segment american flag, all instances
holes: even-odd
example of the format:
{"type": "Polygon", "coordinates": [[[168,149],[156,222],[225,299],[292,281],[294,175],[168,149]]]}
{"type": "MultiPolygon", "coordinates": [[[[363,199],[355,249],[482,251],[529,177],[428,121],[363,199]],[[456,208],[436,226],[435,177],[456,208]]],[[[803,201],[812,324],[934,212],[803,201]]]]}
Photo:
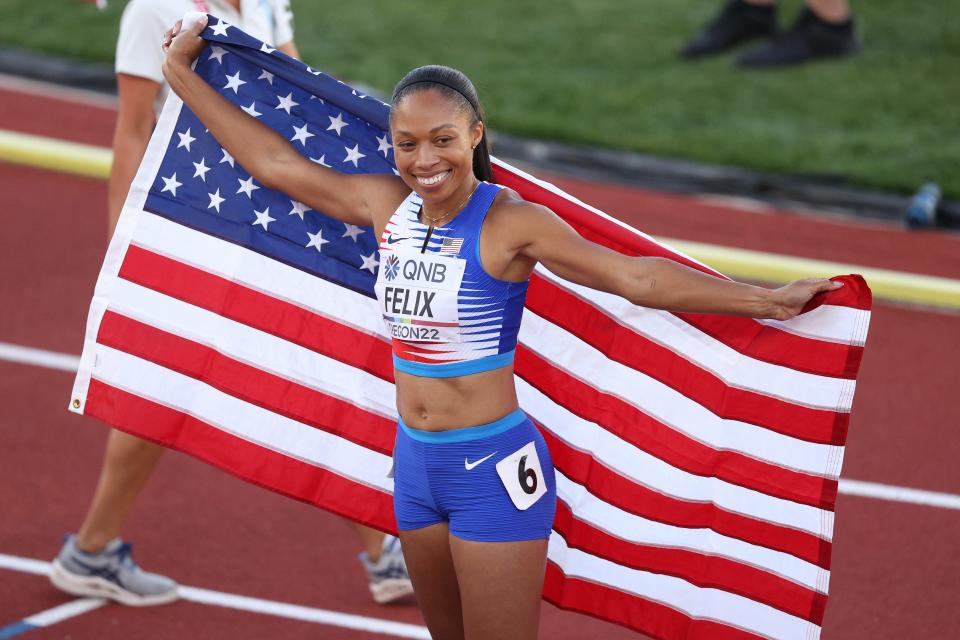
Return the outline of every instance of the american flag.
{"type": "MultiPolygon", "coordinates": [[[[827,599],[835,498],[857,374],[870,316],[871,293],[859,276],[844,276],[845,287],[813,301],[801,316],[787,322],[665,312],[636,307],[622,299],[572,284],[538,267],[531,281],[514,370],[521,406],[545,434],[557,469],[558,511],[549,547],[544,597],[561,607],[587,613],[663,639],[772,638],[807,640],[818,637],[827,599]]],[[[389,473],[396,426],[391,348],[372,295],[378,260],[372,229],[342,224],[256,182],[211,136],[193,114],[171,95],[130,193],[96,287],[70,409],[198,457],[255,483],[384,530],[395,530],[389,473]]],[[[197,72],[240,108],[279,131],[306,157],[343,172],[394,172],[387,106],[212,19],[203,36],[212,42],[196,64],[197,72]]],[[[496,160],[497,181],[550,208],[589,239],[627,254],[665,256],[708,273],[713,271],[533,177],[496,160]]]]}
{"type": "Polygon", "coordinates": [[[457,255],[459,252],[464,241],[464,238],[444,238],[441,244],[440,251],[441,254],[448,254],[457,255]]]}

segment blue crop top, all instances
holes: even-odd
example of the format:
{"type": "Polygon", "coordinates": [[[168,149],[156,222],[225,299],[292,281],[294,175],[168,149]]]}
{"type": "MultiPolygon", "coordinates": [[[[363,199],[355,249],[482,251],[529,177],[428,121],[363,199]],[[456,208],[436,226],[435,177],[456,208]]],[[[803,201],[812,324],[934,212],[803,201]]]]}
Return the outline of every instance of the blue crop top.
{"type": "Polygon", "coordinates": [[[486,273],[480,261],[479,240],[483,221],[501,187],[481,181],[464,209],[444,226],[434,228],[427,239],[429,227],[418,220],[423,200],[414,192],[405,199],[391,217],[380,240],[380,262],[376,290],[379,307],[392,339],[394,365],[397,370],[422,377],[452,377],[472,374],[507,366],[513,361],[528,283],[499,280],[486,273]]]}

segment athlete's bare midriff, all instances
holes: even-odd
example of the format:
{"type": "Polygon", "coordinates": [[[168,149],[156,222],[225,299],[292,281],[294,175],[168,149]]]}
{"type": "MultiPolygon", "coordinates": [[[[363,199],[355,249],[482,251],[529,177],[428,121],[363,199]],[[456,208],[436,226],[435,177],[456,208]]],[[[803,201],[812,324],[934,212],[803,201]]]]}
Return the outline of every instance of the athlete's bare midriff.
{"type": "Polygon", "coordinates": [[[471,375],[449,378],[436,378],[420,377],[396,371],[397,407],[403,422],[413,428],[429,431],[440,431],[480,425],[495,421],[518,408],[512,365],[471,375]]]}

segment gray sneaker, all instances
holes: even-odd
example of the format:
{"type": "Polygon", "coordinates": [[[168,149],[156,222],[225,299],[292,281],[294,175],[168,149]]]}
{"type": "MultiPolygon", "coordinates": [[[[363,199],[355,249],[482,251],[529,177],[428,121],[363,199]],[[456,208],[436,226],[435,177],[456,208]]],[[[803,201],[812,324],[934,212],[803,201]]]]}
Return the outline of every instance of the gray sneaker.
{"type": "Polygon", "coordinates": [[[133,606],[151,606],[172,602],[178,598],[177,584],[165,576],[143,572],[131,558],[132,546],[118,539],[109,542],[100,553],[87,553],[77,547],[74,534],[66,536],[64,546],[52,564],[52,570],[49,577],[54,586],[70,594],[81,596],[109,598],[123,604],[133,606]]]}
{"type": "Polygon", "coordinates": [[[384,539],[381,554],[377,562],[371,562],[366,552],[360,552],[359,557],[367,573],[369,581],[369,588],[374,601],[379,604],[389,603],[409,595],[414,592],[403,556],[399,539],[393,536],[386,535],[384,539]]]}

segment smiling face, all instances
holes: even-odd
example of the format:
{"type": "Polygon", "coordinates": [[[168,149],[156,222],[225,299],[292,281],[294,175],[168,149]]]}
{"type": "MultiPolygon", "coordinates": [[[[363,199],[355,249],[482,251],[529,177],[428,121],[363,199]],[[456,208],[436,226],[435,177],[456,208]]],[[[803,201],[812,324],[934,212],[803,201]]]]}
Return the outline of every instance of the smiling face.
{"type": "Polygon", "coordinates": [[[446,205],[456,205],[475,185],[473,166],[473,147],[480,143],[483,133],[483,124],[477,121],[472,109],[434,89],[430,88],[405,95],[391,110],[391,128],[397,168],[401,177],[408,186],[422,197],[426,207],[442,209],[446,205]]]}

